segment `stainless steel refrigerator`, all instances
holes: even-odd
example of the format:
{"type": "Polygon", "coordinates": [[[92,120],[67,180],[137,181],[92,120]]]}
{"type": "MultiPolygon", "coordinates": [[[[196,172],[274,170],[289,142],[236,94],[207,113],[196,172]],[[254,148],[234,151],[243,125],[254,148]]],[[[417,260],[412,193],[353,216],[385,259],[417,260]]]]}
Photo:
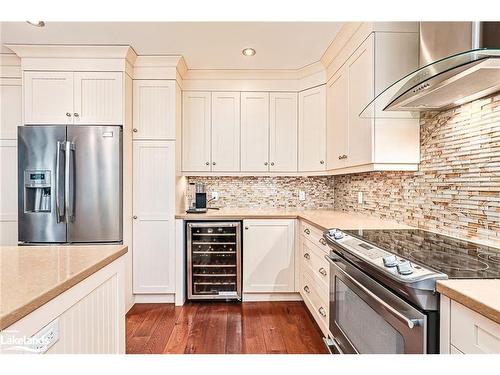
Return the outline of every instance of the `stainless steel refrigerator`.
{"type": "Polygon", "coordinates": [[[34,125],[18,127],[18,186],[19,242],[36,244],[51,243],[118,243],[122,240],[122,126],[55,126],[34,125]]]}

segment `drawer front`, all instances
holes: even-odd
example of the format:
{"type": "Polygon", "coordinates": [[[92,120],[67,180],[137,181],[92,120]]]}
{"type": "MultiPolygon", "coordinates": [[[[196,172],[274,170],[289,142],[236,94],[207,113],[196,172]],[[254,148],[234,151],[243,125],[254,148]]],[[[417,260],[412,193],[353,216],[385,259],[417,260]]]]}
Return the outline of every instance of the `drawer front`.
{"type": "Polygon", "coordinates": [[[301,244],[301,258],[302,272],[308,273],[321,288],[327,293],[329,288],[329,277],[330,269],[328,261],[324,257],[325,255],[322,250],[317,247],[310,241],[306,239],[302,239],[301,244]]]}
{"type": "Polygon", "coordinates": [[[466,354],[500,354],[500,325],[481,315],[454,301],[451,301],[451,308],[450,315],[451,321],[450,325],[451,329],[451,344],[460,351],[466,354]]]}
{"type": "Polygon", "coordinates": [[[322,231],[315,227],[301,220],[300,232],[303,238],[305,238],[309,240],[313,243],[317,245],[320,250],[327,254],[331,251],[323,237],[322,231]]]}
{"type": "Polygon", "coordinates": [[[311,313],[314,317],[320,327],[328,329],[329,315],[329,311],[328,296],[319,290],[315,284],[307,273],[301,273],[301,293],[311,313]]]}

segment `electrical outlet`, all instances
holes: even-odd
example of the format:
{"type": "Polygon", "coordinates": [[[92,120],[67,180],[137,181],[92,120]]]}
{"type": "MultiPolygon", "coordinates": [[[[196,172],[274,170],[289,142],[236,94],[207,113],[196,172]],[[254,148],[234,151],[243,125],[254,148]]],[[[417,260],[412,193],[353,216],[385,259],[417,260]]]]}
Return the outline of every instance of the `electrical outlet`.
{"type": "Polygon", "coordinates": [[[30,346],[30,352],[35,353],[43,353],[47,352],[49,348],[53,346],[59,339],[59,328],[58,319],[56,319],[50,323],[34,335],[32,338],[34,341],[30,346]]]}
{"type": "Polygon", "coordinates": [[[305,201],[306,197],[305,191],[299,191],[299,200],[301,201],[305,201]]]}
{"type": "Polygon", "coordinates": [[[215,202],[216,201],[219,199],[219,192],[214,191],[213,193],[212,191],[212,198],[215,202]]]}
{"type": "Polygon", "coordinates": [[[358,204],[363,204],[363,193],[364,192],[360,191],[358,193],[358,204]]]}

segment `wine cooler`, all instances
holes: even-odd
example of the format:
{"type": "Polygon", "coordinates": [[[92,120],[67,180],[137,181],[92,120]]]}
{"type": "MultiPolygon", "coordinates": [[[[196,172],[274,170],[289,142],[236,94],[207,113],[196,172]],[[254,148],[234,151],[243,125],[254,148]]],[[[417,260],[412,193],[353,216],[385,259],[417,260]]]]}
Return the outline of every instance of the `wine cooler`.
{"type": "Polygon", "coordinates": [[[187,222],[186,227],[187,241],[186,241],[188,276],[187,284],[188,296],[189,300],[226,299],[236,299],[241,300],[241,222],[187,222]]]}

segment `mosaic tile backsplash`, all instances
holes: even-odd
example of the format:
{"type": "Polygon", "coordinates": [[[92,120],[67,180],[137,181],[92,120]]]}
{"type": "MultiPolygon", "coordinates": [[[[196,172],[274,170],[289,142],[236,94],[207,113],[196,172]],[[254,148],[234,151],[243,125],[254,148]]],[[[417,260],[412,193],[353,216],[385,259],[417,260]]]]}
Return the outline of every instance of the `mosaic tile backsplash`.
{"type": "Polygon", "coordinates": [[[500,240],[500,94],[480,100],[440,113],[427,113],[421,117],[421,163],[418,172],[378,172],[336,176],[334,193],[335,209],[362,212],[379,217],[400,221],[413,226],[437,231],[454,236],[498,244],[500,240]],[[358,191],[364,192],[364,204],[358,204],[357,196],[358,191]]]}
{"type": "Polygon", "coordinates": [[[219,192],[220,197],[218,201],[211,202],[210,206],[214,207],[235,208],[292,208],[315,209],[334,209],[334,178],[330,176],[300,177],[288,177],[280,176],[272,177],[266,176],[260,177],[188,177],[188,182],[202,182],[206,184],[209,199],[213,190],[219,192]],[[299,190],[306,191],[306,200],[299,201],[299,190]]]}

